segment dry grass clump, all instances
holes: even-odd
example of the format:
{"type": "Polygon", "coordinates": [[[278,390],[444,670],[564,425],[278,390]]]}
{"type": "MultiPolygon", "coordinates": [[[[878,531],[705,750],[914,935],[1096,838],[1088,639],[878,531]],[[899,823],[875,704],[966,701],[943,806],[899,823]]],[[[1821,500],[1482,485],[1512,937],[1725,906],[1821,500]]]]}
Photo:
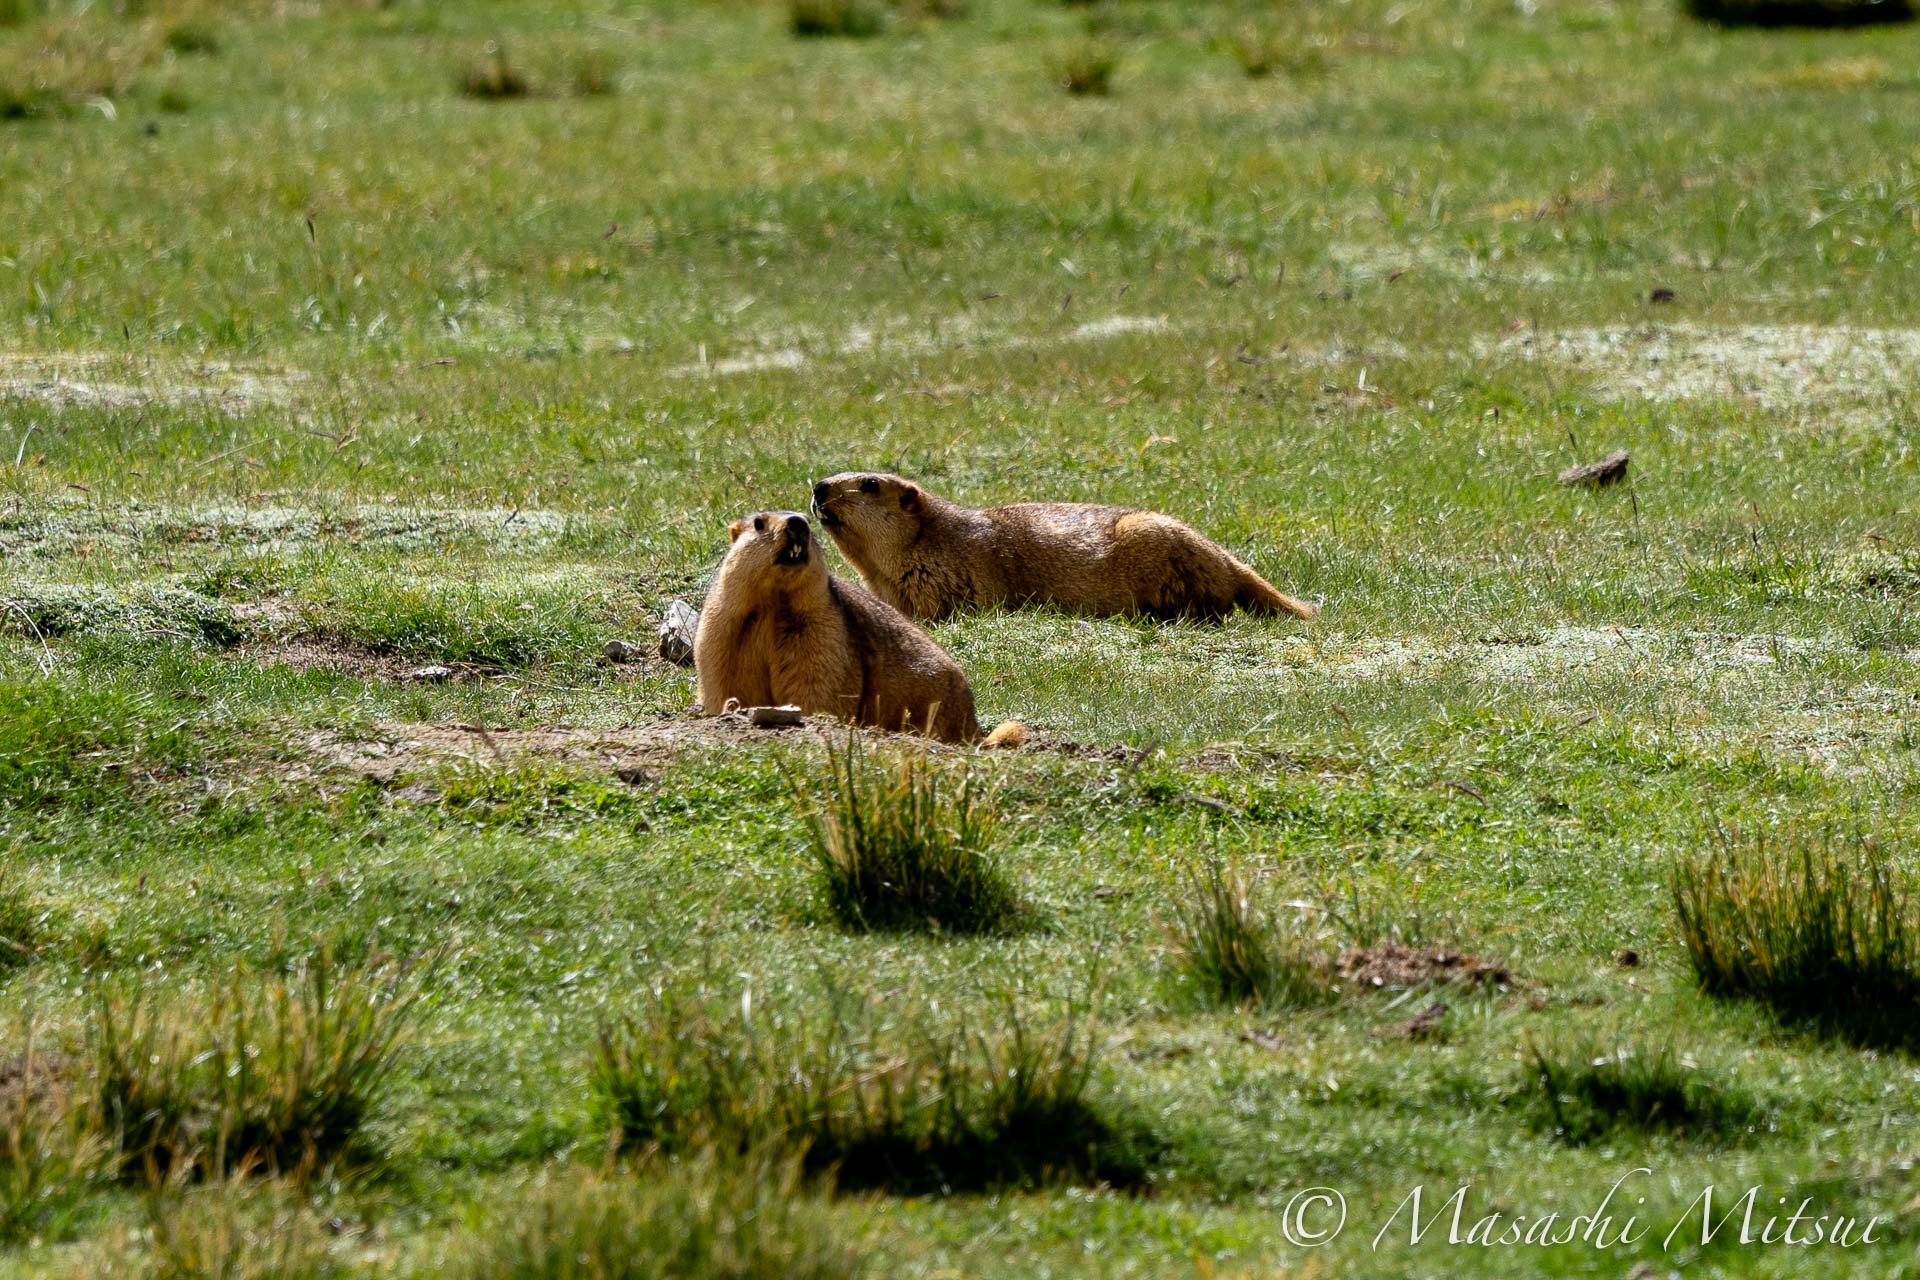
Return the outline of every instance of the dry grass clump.
{"type": "Polygon", "coordinates": [[[485,102],[568,96],[581,98],[613,96],[619,92],[622,66],[616,54],[596,47],[578,51],[563,60],[557,57],[543,58],[532,71],[510,55],[502,41],[491,40],[458,68],[454,83],[460,95],[485,102]]]}
{"type": "Polygon", "coordinates": [[[645,1013],[603,1026],[590,1080],[596,1105],[621,1148],[671,1152],[773,1150],[790,1155],[809,1173],[832,1175],[840,1185],[914,1193],[1036,1184],[1058,1179],[1132,1186],[1146,1176],[1140,1142],[1110,1122],[1090,1096],[1098,1054],[1091,1024],[1075,1016],[1038,1033],[1011,1012],[1001,1026],[883,1036],[849,1019],[842,1008],[814,1023],[734,1010],[717,1015],[707,1003],[658,998],[645,1013]]]}
{"type": "Polygon", "coordinates": [[[1790,831],[1747,838],[1716,832],[1716,845],[1707,855],[1675,866],[1670,887],[1681,936],[1702,989],[1712,996],[1757,1001],[1786,1023],[1805,1026],[1866,1047],[1920,1049],[1920,931],[1912,888],[1875,841],[1863,838],[1845,840],[1790,831]]]}
{"type": "Polygon", "coordinates": [[[205,16],[196,15],[183,18],[167,27],[164,37],[165,46],[173,53],[184,56],[212,56],[220,51],[222,43],[219,29],[205,16]]]}
{"type": "Polygon", "coordinates": [[[860,1272],[861,1257],[836,1236],[820,1200],[800,1186],[800,1173],[791,1161],[707,1157],[675,1162],[655,1158],[602,1170],[580,1169],[562,1173],[501,1208],[496,1220],[467,1240],[450,1272],[461,1280],[674,1280],[708,1276],[717,1280],[841,1280],[860,1272]]]}
{"type": "Polygon", "coordinates": [[[1275,75],[1298,76],[1317,74],[1325,69],[1325,53],[1320,46],[1296,32],[1265,25],[1248,25],[1237,28],[1220,41],[1247,77],[1255,79],[1267,78],[1275,75]]]}
{"type": "Polygon", "coordinates": [[[459,92],[469,98],[494,101],[515,99],[528,96],[532,89],[530,82],[511,61],[502,43],[498,41],[488,41],[478,56],[469,60],[461,67],[456,81],[459,92]]]}
{"type": "Polygon", "coordinates": [[[300,975],[252,989],[235,979],[202,1002],[160,1001],[144,993],[101,997],[96,1007],[89,1047],[93,1063],[93,1121],[115,1148],[125,1175],[140,1178],[305,1172],[352,1153],[390,1080],[400,1043],[415,1011],[417,991],[399,973],[371,971],[338,972],[323,958],[311,962],[300,975]]]}
{"type": "Polygon", "coordinates": [[[349,1274],[349,1269],[333,1255],[327,1231],[299,1201],[283,1189],[235,1179],[201,1188],[153,1193],[146,1206],[147,1240],[144,1276],[160,1280],[326,1280],[349,1274]]]}
{"type": "Polygon", "coordinates": [[[479,57],[470,60],[460,68],[457,80],[459,92],[466,97],[482,100],[508,100],[528,96],[531,92],[531,83],[509,60],[503,47],[494,42],[489,42],[479,57]]]}
{"type": "Polygon", "coordinates": [[[1112,92],[1112,80],[1121,60],[1118,50],[1111,44],[1089,37],[1070,46],[1053,63],[1053,78],[1068,93],[1075,96],[1106,96],[1112,92]]]}
{"type": "Polygon", "coordinates": [[[7,1039],[14,1049],[0,1061],[0,1249],[56,1232],[63,1220],[102,1179],[105,1166],[101,1146],[88,1133],[73,1098],[69,1078],[72,1064],[60,1055],[41,1050],[32,1020],[24,1020],[7,1039]]]}
{"type": "Polygon", "coordinates": [[[796,798],[808,812],[811,856],[828,913],[843,927],[855,932],[920,930],[964,934],[1004,931],[1017,925],[1023,913],[1017,893],[990,852],[999,826],[996,798],[973,760],[944,761],[922,744],[884,755],[870,753],[851,732],[842,745],[829,744],[823,777],[795,783],[796,798]]]}
{"type": "Polygon", "coordinates": [[[891,0],[894,10],[910,22],[953,21],[965,18],[971,10],[968,0],[891,0]]]}
{"type": "Polygon", "coordinates": [[[121,23],[93,14],[35,22],[0,42],[0,120],[44,117],[92,109],[111,115],[113,100],[126,95],[159,48],[159,37],[152,23],[121,23]]]}
{"type": "Polygon", "coordinates": [[[571,70],[571,87],[574,94],[581,97],[611,96],[618,92],[621,67],[618,59],[610,52],[595,49],[581,53],[574,59],[571,70]]]}
{"type": "Polygon", "coordinates": [[[17,860],[10,855],[0,858],[0,976],[15,967],[25,965],[33,959],[46,927],[47,914],[24,883],[17,869],[17,860]]]}

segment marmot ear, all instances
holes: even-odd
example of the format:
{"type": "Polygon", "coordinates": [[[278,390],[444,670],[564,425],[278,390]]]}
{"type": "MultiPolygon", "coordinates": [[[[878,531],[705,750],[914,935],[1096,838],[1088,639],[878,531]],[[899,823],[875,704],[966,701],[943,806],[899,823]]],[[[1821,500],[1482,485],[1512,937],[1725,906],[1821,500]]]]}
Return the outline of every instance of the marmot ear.
{"type": "Polygon", "coordinates": [[[749,527],[746,519],[740,519],[733,522],[728,529],[729,544],[733,543],[749,527]]]}
{"type": "Polygon", "coordinates": [[[902,489],[899,501],[902,509],[909,512],[915,512],[919,510],[921,505],[921,493],[915,485],[907,484],[902,489]]]}

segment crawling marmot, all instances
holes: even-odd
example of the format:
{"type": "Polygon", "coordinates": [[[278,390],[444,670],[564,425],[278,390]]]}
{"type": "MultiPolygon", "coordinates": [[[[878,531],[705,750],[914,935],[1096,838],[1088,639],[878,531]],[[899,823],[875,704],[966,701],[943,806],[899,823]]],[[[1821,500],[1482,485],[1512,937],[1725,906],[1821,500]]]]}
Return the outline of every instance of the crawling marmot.
{"type": "MultiPolygon", "coordinates": [[[[732,699],[745,706],[790,704],[882,729],[924,733],[947,742],[970,743],[981,739],[970,685],[954,661],[911,621],[858,586],[831,577],[805,517],[793,512],[764,512],[734,522],[729,529],[731,545],[705,600],[696,633],[695,660],[700,701],[706,714],[719,714],[732,699]]],[[[996,730],[986,745],[1016,744],[1026,736],[1023,726],[1010,721],[996,730]]]]}
{"type": "Polygon", "coordinates": [[[1124,507],[1063,503],[1030,503],[971,510],[939,497],[898,476],[884,473],[841,473],[814,485],[812,510],[876,596],[913,617],[937,621],[958,607],[1051,603],[1068,610],[1097,615],[1142,614],[1161,619],[1185,616],[1220,619],[1239,606],[1255,613],[1285,613],[1302,619],[1314,617],[1318,607],[1281,593],[1236,557],[1179,521],[1162,514],[1124,507]]]}

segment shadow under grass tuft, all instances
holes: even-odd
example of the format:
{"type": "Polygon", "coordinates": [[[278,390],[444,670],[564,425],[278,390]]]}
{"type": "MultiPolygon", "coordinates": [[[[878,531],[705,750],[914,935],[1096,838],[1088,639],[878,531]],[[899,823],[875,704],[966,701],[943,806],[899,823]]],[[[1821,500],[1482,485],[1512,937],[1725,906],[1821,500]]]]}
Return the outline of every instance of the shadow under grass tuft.
{"type": "Polygon", "coordinates": [[[1716,831],[1717,847],[1707,855],[1677,864],[1669,884],[1680,933],[1701,988],[1712,997],[1757,1001],[1786,1024],[1808,1028],[1859,1047],[1920,1052],[1920,928],[1913,891],[1875,841],[1860,837],[1845,839],[1792,830],[1746,838],[1716,831]]]}
{"type": "Polygon", "coordinates": [[[1916,15],[1911,0],[1684,0],[1684,8],[1692,17],[1724,26],[1771,28],[1789,27],[1848,28],[1911,21],[1916,15]]]}
{"type": "Polygon", "coordinates": [[[1162,1148],[1143,1124],[1095,1099],[1092,1087],[1099,1047],[1091,1021],[1072,1017],[1037,1033],[1011,1013],[995,1028],[910,1029],[905,1035],[880,1036],[837,1001],[834,1016],[811,1024],[770,1013],[718,1012],[707,1002],[662,996],[645,1013],[603,1025],[590,1077],[595,1105],[621,1149],[674,1152],[774,1150],[786,1151],[809,1174],[828,1177],[843,1188],[925,1194],[1073,1183],[1133,1189],[1144,1186],[1162,1148]]]}
{"type": "Polygon", "coordinates": [[[1617,1048],[1606,1052],[1583,1042],[1553,1052],[1534,1043],[1529,1049],[1528,1085],[1519,1098],[1535,1127],[1553,1132],[1569,1145],[1582,1146],[1603,1140],[1616,1132],[1666,1133],[1698,1142],[1728,1141],[1765,1122],[1762,1107],[1745,1091],[1721,1084],[1683,1061],[1670,1047],[1617,1048]]]}

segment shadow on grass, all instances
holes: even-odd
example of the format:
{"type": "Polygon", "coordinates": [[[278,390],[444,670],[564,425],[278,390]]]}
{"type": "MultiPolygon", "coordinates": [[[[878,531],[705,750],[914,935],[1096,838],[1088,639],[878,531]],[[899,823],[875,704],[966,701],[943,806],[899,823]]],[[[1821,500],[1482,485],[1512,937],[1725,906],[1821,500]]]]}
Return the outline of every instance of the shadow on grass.
{"type": "Polygon", "coordinates": [[[1711,996],[1759,1002],[1786,1025],[1806,1028],[1862,1048],[1920,1052],[1920,928],[1913,891],[1876,842],[1866,836],[1842,839],[1792,830],[1743,838],[1725,831],[1716,832],[1717,847],[1704,856],[1677,864],[1670,885],[1680,933],[1700,987],[1711,996]]]}
{"type": "Polygon", "coordinates": [[[1848,28],[1910,21],[1916,16],[1911,0],[1685,0],[1685,9],[1693,17],[1725,26],[1768,28],[1804,27],[1819,28],[1848,28]]]}
{"type": "Polygon", "coordinates": [[[1161,1154],[1161,1146],[1137,1118],[1092,1096],[1099,1047],[1091,1022],[1073,1017],[1034,1033],[1010,1010],[1000,1026],[933,1033],[923,1028],[883,1041],[840,1009],[821,1022],[717,1011],[705,1004],[661,997],[644,1013],[602,1027],[592,1073],[594,1102],[620,1148],[669,1152],[783,1150],[809,1174],[828,1177],[841,1188],[927,1194],[1071,1183],[1139,1190],[1161,1154]]]}

